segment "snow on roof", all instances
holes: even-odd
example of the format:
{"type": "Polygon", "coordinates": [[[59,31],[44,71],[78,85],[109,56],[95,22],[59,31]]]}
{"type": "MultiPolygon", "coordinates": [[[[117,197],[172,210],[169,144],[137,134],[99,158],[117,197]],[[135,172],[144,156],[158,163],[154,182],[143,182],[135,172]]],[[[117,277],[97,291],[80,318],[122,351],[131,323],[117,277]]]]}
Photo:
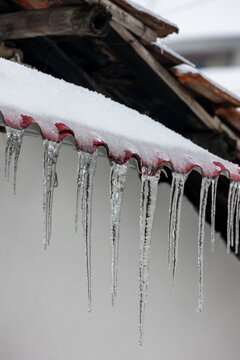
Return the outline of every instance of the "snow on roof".
{"type": "Polygon", "coordinates": [[[225,170],[229,170],[231,179],[240,180],[240,170],[238,166],[214,155],[150,118],[109,99],[102,95],[26,67],[0,58],[0,109],[7,125],[20,129],[24,128],[32,122],[36,122],[39,126],[44,137],[54,141],[60,141],[61,137],[59,130],[70,128],[74,133],[77,147],[91,152],[99,145],[105,144],[108,148],[110,157],[116,160],[125,161],[135,154],[140,158],[140,162],[156,170],[165,162],[171,162],[173,169],[178,172],[187,172],[196,166],[201,167],[204,175],[214,177],[225,170]],[[65,124],[59,127],[59,123],[65,124]]]}

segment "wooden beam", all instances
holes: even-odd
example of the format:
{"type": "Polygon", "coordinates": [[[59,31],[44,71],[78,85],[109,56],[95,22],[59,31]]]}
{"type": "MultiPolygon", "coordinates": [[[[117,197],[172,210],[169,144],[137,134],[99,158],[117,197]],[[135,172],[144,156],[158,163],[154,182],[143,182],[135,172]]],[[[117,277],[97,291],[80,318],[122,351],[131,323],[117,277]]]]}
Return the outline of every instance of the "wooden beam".
{"type": "Polygon", "coordinates": [[[86,0],[88,3],[93,4],[101,4],[111,13],[112,17],[113,20],[118,24],[122,26],[123,26],[134,34],[138,37],[144,40],[149,43],[155,42],[157,38],[157,33],[147,26],[141,21],[131,15],[109,0],[86,0]]]}
{"type": "Polygon", "coordinates": [[[29,51],[31,51],[33,57],[31,63],[32,65],[36,66],[38,61],[44,64],[45,68],[50,68],[63,79],[76,85],[82,86],[87,88],[91,90],[100,91],[100,89],[97,84],[80,66],[75,63],[73,59],[66,54],[54,41],[47,37],[39,37],[28,40],[19,40],[18,44],[23,51],[28,62],[29,51]]]}
{"type": "Polygon", "coordinates": [[[118,23],[112,19],[111,24],[112,28],[126,41],[128,42],[135,51],[149,66],[169,87],[193,112],[197,117],[201,119],[203,123],[207,125],[208,128],[213,129],[219,131],[225,131],[229,136],[231,138],[236,141],[236,145],[238,150],[240,151],[240,140],[236,134],[230,129],[216,116],[212,117],[182,86],[152,55],[130,32],[118,23]]]}
{"type": "Polygon", "coordinates": [[[106,36],[109,30],[109,23],[111,16],[109,12],[107,12],[105,8],[100,5],[91,6],[87,5],[83,5],[79,6],[70,6],[38,10],[23,11],[0,15],[0,39],[5,40],[27,38],[49,35],[67,35],[88,36],[99,37],[106,36]]]}

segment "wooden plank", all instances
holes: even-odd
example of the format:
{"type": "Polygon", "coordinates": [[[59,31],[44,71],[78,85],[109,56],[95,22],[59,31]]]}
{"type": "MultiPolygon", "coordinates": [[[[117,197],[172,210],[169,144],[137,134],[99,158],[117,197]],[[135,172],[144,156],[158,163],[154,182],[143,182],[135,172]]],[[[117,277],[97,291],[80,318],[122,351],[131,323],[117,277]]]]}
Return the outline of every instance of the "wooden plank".
{"type": "Polygon", "coordinates": [[[176,66],[171,69],[174,75],[176,76],[180,83],[190,90],[193,91],[196,96],[205,98],[216,104],[220,104],[224,106],[236,106],[236,107],[240,106],[240,100],[229,92],[216,84],[212,82],[198,71],[188,66],[184,66],[182,71],[182,65],[176,66]]]}
{"type": "Polygon", "coordinates": [[[134,17],[130,14],[122,9],[111,1],[109,0],[85,0],[89,3],[94,4],[102,4],[112,15],[112,19],[117,23],[124,27],[140,38],[144,40],[148,43],[152,43],[152,42],[156,41],[157,37],[158,37],[157,33],[144,24],[143,22],[134,17]]]}
{"type": "Polygon", "coordinates": [[[238,131],[240,131],[240,111],[234,107],[219,107],[215,109],[215,114],[221,117],[225,122],[229,124],[238,131]]]}
{"type": "Polygon", "coordinates": [[[84,5],[80,6],[74,6],[37,10],[30,10],[0,15],[0,39],[5,40],[27,38],[49,35],[66,35],[89,36],[99,37],[106,36],[109,30],[109,22],[111,15],[107,12],[105,8],[99,5],[91,6],[84,5]]]}
{"type": "Polygon", "coordinates": [[[235,140],[237,145],[237,149],[240,150],[240,140],[231,129],[230,129],[216,116],[212,117],[182,86],[152,55],[130,32],[120,25],[113,20],[112,19],[111,25],[116,32],[126,41],[129,43],[136,52],[149,66],[175,93],[193,112],[193,113],[197,115],[208,128],[217,130],[218,131],[225,131],[231,138],[235,140]]]}
{"type": "MultiPolygon", "coordinates": [[[[147,11],[140,10],[129,3],[125,0],[85,0],[89,3],[103,4],[112,14],[115,20],[120,23],[131,31],[138,36],[140,36],[145,40],[149,42],[153,42],[158,37],[164,37],[174,32],[177,33],[178,29],[176,25],[160,17],[156,17],[152,14],[147,11]]],[[[69,4],[69,0],[13,0],[22,7],[28,9],[39,9],[48,8],[54,6],[58,6],[65,5],[69,4]]],[[[81,0],[71,0],[71,5],[74,3],[81,3],[81,0]]]]}
{"type": "Polygon", "coordinates": [[[165,19],[151,13],[146,9],[144,9],[139,6],[135,6],[127,1],[128,0],[112,0],[116,3],[123,9],[139,20],[143,23],[148,26],[156,32],[158,36],[159,37],[163,38],[172,33],[178,33],[179,30],[177,26],[174,24],[165,19]]]}

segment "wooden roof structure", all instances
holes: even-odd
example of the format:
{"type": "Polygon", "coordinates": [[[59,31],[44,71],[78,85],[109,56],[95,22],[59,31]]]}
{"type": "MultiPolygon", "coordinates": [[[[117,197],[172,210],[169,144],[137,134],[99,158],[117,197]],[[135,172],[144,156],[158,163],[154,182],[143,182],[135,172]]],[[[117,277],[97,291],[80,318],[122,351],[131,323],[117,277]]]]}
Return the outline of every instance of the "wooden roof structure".
{"type": "MultiPolygon", "coordinates": [[[[240,164],[240,100],[199,73],[190,62],[168,48],[158,40],[178,31],[177,26],[162,18],[154,15],[126,0],[0,0],[0,38],[4,42],[0,47],[0,56],[10,59],[15,58],[40,70],[73,83],[102,93],[111,98],[153,118],[219,156],[240,164]]],[[[220,231],[226,240],[226,233],[228,180],[222,177],[219,182],[219,192],[217,204],[216,230],[220,231]]],[[[193,173],[185,191],[196,208],[199,202],[200,175],[193,173]]],[[[206,218],[210,221],[210,209],[206,218]]],[[[172,179],[170,173],[166,182],[172,179]]]]}

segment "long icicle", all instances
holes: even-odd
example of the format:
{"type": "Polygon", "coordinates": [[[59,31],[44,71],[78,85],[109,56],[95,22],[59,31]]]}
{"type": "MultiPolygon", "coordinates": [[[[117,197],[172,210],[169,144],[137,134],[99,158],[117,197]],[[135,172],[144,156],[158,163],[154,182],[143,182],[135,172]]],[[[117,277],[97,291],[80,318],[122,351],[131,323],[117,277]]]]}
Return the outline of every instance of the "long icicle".
{"type": "Polygon", "coordinates": [[[232,224],[231,229],[231,238],[230,243],[231,241],[231,247],[234,248],[234,244],[235,234],[234,229],[235,221],[234,223],[235,217],[234,217],[236,210],[237,205],[238,191],[238,184],[236,181],[235,188],[233,199],[231,213],[231,218],[230,223],[232,224]]]}
{"type": "Polygon", "coordinates": [[[160,177],[160,171],[154,176],[149,176],[146,168],[142,168],[142,173],[141,199],[140,206],[140,248],[139,271],[139,297],[140,301],[139,308],[139,343],[142,348],[143,343],[144,325],[144,320],[145,308],[147,300],[148,293],[149,273],[149,256],[151,240],[151,235],[156,203],[157,196],[158,184],[160,177]]]}
{"type": "Polygon", "coordinates": [[[14,155],[13,176],[13,191],[15,195],[16,193],[16,185],[17,175],[18,161],[20,153],[23,138],[24,130],[20,130],[16,129],[6,126],[7,140],[5,151],[5,175],[9,182],[10,174],[10,168],[13,155],[14,155]]]}
{"type": "Polygon", "coordinates": [[[170,196],[169,209],[169,214],[168,233],[168,267],[170,270],[171,261],[172,243],[172,231],[173,215],[173,211],[175,195],[176,185],[176,175],[175,177],[173,172],[172,176],[172,180],[170,196]]]}
{"type": "Polygon", "coordinates": [[[84,152],[80,150],[78,150],[78,159],[77,178],[77,192],[76,201],[75,220],[75,232],[79,231],[78,230],[79,212],[79,200],[80,200],[82,196],[81,194],[83,186],[83,175],[84,157],[84,152]]]}
{"type": "Polygon", "coordinates": [[[112,304],[113,306],[117,295],[118,271],[119,244],[120,226],[120,219],[121,209],[123,197],[125,186],[127,171],[127,164],[120,165],[115,163],[113,163],[111,167],[110,174],[110,224],[111,256],[111,269],[112,283],[111,292],[112,304]]]}
{"type": "Polygon", "coordinates": [[[90,313],[92,309],[91,279],[91,235],[92,213],[92,202],[93,182],[95,173],[97,156],[97,150],[93,154],[83,153],[83,164],[82,175],[83,179],[81,192],[81,199],[82,221],[82,228],[85,245],[86,268],[87,274],[88,303],[88,309],[90,313]]]}
{"type": "Polygon", "coordinates": [[[43,157],[43,207],[44,229],[44,238],[43,243],[45,250],[50,243],[52,227],[52,216],[53,194],[54,188],[56,180],[56,165],[59,152],[61,146],[61,142],[59,143],[45,139],[43,142],[43,150],[44,148],[43,157]]]}
{"type": "Polygon", "coordinates": [[[211,184],[211,179],[207,177],[202,178],[200,195],[199,216],[199,222],[198,243],[198,269],[199,287],[198,304],[197,311],[201,313],[203,306],[203,257],[204,237],[205,225],[206,211],[208,192],[209,188],[211,184]]]}
{"type": "Polygon", "coordinates": [[[239,242],[239,226],[240,208],[240,185],[238,182],[237,187],[237,203],[236,208],[235,225],[235,254],[238,254],[239,242]]]}
{"type": "Polygon", "coordinates": [[[184,190],[185,182],[187,178],[187,174],[183,174],[175,173],[172,175],[176,177],[176,186],[174,203],[174,207],[172,219],[172,231],[173,253],[173,289],[175,285],[176,267],[177,269],[178,257],[178,251],[179,235],[180,223],[181,209],[182,201],[184,190]]]}
{"type": "Polygon", "coordinates": [[[230,181],[228,197],[228,210],[227,229],[227,253],[230,253],[231,246],[233,246],[234,238],[234,215],[236,207],[238,193],[237,195],[237,182],[233,181],[230,181]]]}
{"type": "Polygon", "coordinates": [[[215,243],[215,226],[216,208],[216,199],[217,193],[218,177],[211,180],[211,251],[214,251],[215,243]]]}

